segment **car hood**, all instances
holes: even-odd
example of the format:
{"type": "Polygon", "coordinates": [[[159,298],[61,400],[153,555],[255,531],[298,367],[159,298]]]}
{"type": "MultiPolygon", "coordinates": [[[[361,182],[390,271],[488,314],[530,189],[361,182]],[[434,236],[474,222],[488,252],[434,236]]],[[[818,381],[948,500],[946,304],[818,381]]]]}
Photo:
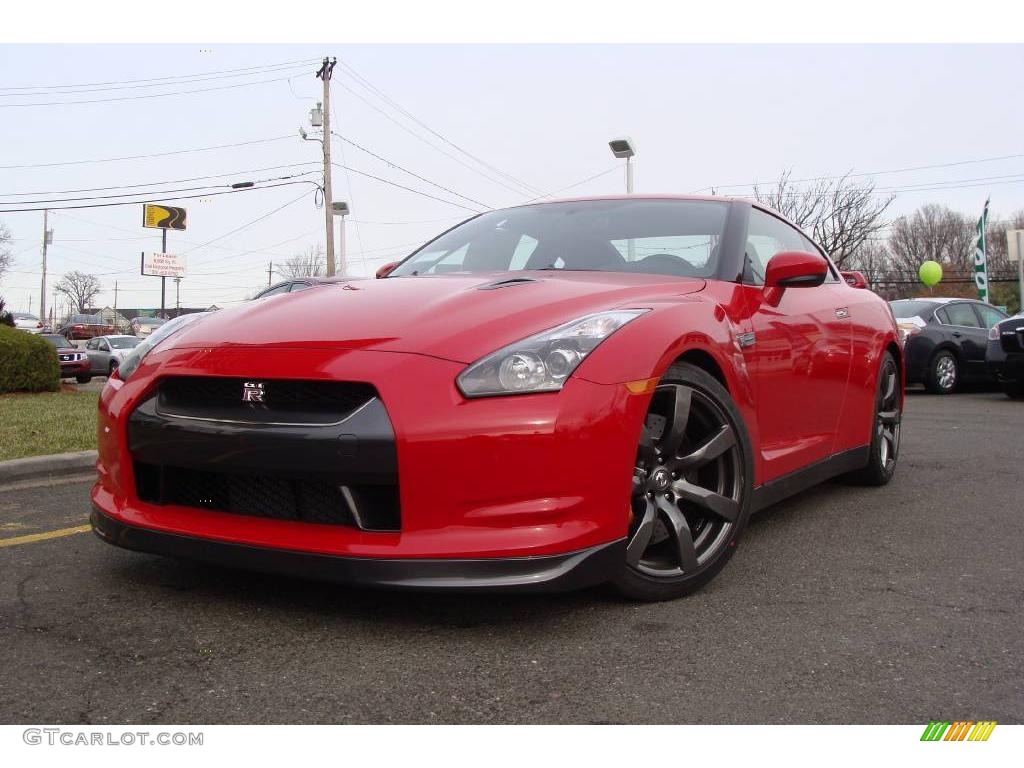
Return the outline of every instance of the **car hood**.
{"type": "Polygon", "coordinates": [[[365,349],[423,354],[460,362],[471,362],[505,345],[589,313],[615,308],[642,307],[701,290],[706,285],[703,279],[610,272],[504,272],[349,281],[325,285],[298,293],[270,297],[228,310],[220,310],[169,338],[167,347],[266,346],[365,349]]]}

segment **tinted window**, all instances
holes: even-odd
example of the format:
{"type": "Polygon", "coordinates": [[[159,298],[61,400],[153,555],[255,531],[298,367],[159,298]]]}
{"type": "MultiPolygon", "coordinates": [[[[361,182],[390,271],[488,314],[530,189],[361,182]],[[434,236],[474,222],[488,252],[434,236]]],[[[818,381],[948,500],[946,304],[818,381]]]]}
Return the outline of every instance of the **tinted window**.
{"type": "Polygon", "coordinates": [[[917,316],[923,317],[935,307],[934,303],[927,301],[904,300],[890,302],[895,317],[898,319],[903,318],[909,318],[917,316]]]}
{"type": "Polygon", "coordinates": [[[117,337],[115,338],[109,339],[110,346],[116,349],[128,349],[133,348],[141,342],[141,339],[134,337],[117,337]]]}
{"type": "Polygon", "coordinates": [[[66,348],[73,346],[66,338],[60,335],[42,335],[46,340],[55,347],[66,348]]]}
{"type": "Polygon", "coordinates": [[[967,303],[956,303],[947,306],[940,310],[940,316],[943,321],[951,325],[967,327],[981,327],[978,319],[973,310],[971,305],[967,303]]]}
{"type": "Polygon", "coordinates": [[[483,214],[459,226],[420,249],[387,277],[395,277],[448,272],[471,272],[549,269],[631,272],[706,277],[715,275],[718,264],[718,246],[724,227],[729,203],[712,201],[635,199],[553,203],[502,210],[483,214]]]}
{"type": "Polygon", "coordinates": [[[291,285],[290,292],[299,292],[307,289],[312,287],[309,283],[303,282],[296,282],[291,285]]]}
{"type": "MultiPolygon", "coordinates": [[[[777,218],[756,209],[752,209],[750,215],[746,248],[747,261],[744,273],[744,282],[763,286],[766,266],[771,257],[783,251],[807,251],[804,237],[794,228],[777,218]]],[[[817,249],[812,250],[817,253],[817,249]]]]}
{"type": "Polygon", "coordinates": [[[1006,315],[993,307],[985,305],[980,304],[974,305],[981,318],[983,327],[990,328],[1005,319],[1006,315]]]}

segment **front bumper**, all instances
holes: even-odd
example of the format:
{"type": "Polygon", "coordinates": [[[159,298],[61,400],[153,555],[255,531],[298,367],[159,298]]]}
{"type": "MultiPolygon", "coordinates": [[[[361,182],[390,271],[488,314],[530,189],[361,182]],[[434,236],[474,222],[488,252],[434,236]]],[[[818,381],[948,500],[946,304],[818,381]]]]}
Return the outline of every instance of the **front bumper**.
{"type": "Polygon", "coordinates": [[[603,583],[625,562],[625,539],[565,554],[532,557],[460,559],[382,559],[349,557],[249,546],[161,532],[123,524],[94,506],[90,519],[93,530],[99,538],[111,544],[131,550],[226,566],[316,580],[360,586],[445,591],[552,592],[571,591],[603,583]]]}
{"type": "Polygon", "coordinates": [[[80,376],[89,375],[91,366],[89,359],[77,361],[60,361],[60,374],[61,378],[68,378],[80,376]]]}
{"type": "MultiPolygon", "coordinates": [[[[508,567],[522,585],[561,580],[559,562],[537,560],[553,556],[574,563],[579,555],[620,541],[626,536],[637,437],[650,395],[631,394],[622,384],[600,384],[573,377],[561,392],[466,401],[453,383],[464,365],[420,355],[372,351],[262,347],[242,349],[175,349],[153,352],[126,383],[115,377],[101,394],[98,426],[99,478],[91,493],[94,507],[117,524],[164,539],[168,536],[208,542],[194,548],[213,557],[239,551],[274,551],[290,562],[330,562],[349,581],[401,586],[385,565],[379,574],[366,562],[431,561],[425,572],[441,576],[417,577],[414,585],[449,587],[462,571],[476,573],[475,561],[512,561],[508,567]],[[216,441],[196,442],[203,430],[218,429],[228,449],[233,440],[230,427],[187,427],[165,422],[149,433],[133,431],[161,377],[190,375],[265,379],[306,378],[373,383],[393,429],[390,460],[382,453],[373,458],[374,442],[351,422],[356,449],[334,437],[330,456],[310,441],[304,451],[276,426],[274,442],[259,441],[251,429],[236,435],[235,450],[202,451],[216,441]],[[157,504],[140,497],[135,462],[157,461],[222,466],[227,473],[244,470],[231,462],[244,461],[249,468],[315,475],[334,471],[338,483],[397,483],[401,524],[398,530],[367,530],[344,524],[323,524],[305,519],[274,519],[188,505],[163,496],[157,504]],[[392,474],[397,480],[363,475],[370,467],[392,474]],[[354,568],[371,576],[350,576],[354,568]]],[[[614,577],[615,568],[604,571],[601,581],[614,577]]],[[[471,578],[488,587],[491,576],[471,578]]],[[[319,574],[320,564],[300,572],[319,574]]],[[[255,555],[238,556],[243,564],[255,555]]]]}

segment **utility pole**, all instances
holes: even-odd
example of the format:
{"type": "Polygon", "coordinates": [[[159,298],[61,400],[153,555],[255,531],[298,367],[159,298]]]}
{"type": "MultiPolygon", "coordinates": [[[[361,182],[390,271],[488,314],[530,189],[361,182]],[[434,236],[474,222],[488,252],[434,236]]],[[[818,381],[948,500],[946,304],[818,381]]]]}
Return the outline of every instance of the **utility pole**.
{"type": "MultiPolygon", "coordinates": [[[[161,276],[161,306],[160,317],[166,320],[165,301],[166,277],[161,276]]],[[[161,253],[166,254],[167,250],[166,246],[167,238],[167,228],[161,228],[162,236],[162,242],[161,253]]]]}
{"type": "Polygon", "coordinates": [[[48,219],[48,210],[44,208],[43,227],[42,260],[41,273],[42,271],[41,282],[41,287],[40,312],[41,319],[45,319],[46,305],[45,299],[46,293],[47,255],[47,247],[51,236],[47,227],[48,219]]]}
{"type": "Polygon", "coordinates": [[[119,281],[115,280],[114,299],[114,303],[113,308],[116,314],[118,305],[118,282],[119,281]]]}
{"type": "Polygon", "coordinates": [[[269,263],[267,272],[268,276],[268,289],[271,285],[273,268],[273,264],[271,260],[269,263]]]}
{"type": "Polygon", "coordinates": [[[324,206],[326,226],[326,276],[335,276],[335,262],[332,185],[331,161],[330,148],[331,143],[330,120],[331,113],[330,100],[330,82],[333,70],[336,63],[336,58],[324,57],[321,67],[315,75],[323,81],[323,139],[322,143],[324,168],[324,206]]]}
{"type": "Polygon", "coordinates": [[[176,302],[176,316],[180,316],[180,284],[181,280],[180,276],[175,278],[176,302]]]}

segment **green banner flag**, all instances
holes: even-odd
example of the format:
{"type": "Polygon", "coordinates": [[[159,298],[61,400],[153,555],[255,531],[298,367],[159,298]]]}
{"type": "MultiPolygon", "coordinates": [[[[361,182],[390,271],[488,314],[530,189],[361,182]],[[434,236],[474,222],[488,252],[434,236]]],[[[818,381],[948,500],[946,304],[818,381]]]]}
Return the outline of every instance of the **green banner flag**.
{"type": "Polygon", "coordinates": [[[974,256],[974,277],[980,301],[988,302],[989,298],[985,234],[990,197],[985,203],[983,213],[977,224],[977,230],[978,236],[974,256]]]}

